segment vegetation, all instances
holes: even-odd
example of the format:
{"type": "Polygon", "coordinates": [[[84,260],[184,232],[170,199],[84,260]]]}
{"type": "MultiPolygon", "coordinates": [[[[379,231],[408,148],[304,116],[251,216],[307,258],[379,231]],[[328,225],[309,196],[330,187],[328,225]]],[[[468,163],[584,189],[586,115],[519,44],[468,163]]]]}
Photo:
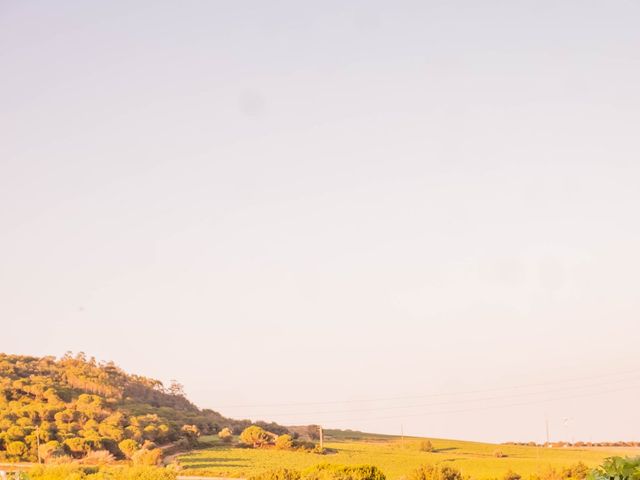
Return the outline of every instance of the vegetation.
{"type": "MultiPolygon", "coordinates": [[[[319,463],[355,466],[364,464],[375,465],[391,480],[406,478],[422,465],[426,464],[455,467],[466,478],[477,480],[502,480],[509,470],[518,474],[525,480],[583,480],[587,470],[601,464],[605,458],[614,455],[633,454],[635,448],[546,448],[535,446],[503,445],[428,438],[433,446],[433,452],[422,452],[419,447],[424,439],[372,434],[350,431],[325,430],[325,446],[329,453],[322,456],[311,454],[295,447],[291,450],[280,450],[270,446],[259,448],[237,448],[229,444],[225,444],[216,436],[201,436],[201,441],[213,443],[211,447],[181,455],[177,460],[182,467],[181,475],[248,477],[279,469],[303,472],[319,463]],[[497,447],[506,455],[500,459],[493,455],[497,447]]],[[[295,439],[294,445],[301,440],[295,439]]]]}
{"type": "MultiPolygon", "coordinates": [[[[174,382],[167,388],[160,381],[126,373],[110,362],[97,362],[81,353],[74,356],[67,354],[57,361],[54,357],[36,357],[0,354],[0,461],[47,461],[60,457],[81,459],[91,452],[105,451],[118,459],[130,459],[136,463],[147,465],[158,463],[161,453],[156,447],[181,442],[185,447],[196,444],[198,436],[217,433],[221,428],[239,432],[252,424],[249,420],[231,420],[211,410],[200,410],[185,398],[181,384],[174,382]]],[[[287,430],[282,426],[260,422],[283,435],[287,430]]]]}
{"type": "Polygon", "coordinates": [[[39,466],[35,467],[29,471],[28,476],[29,480],[176,480],[176,473],[164,468],[152,467],[85,467],[74,464],[67,464],[47,466],[39,466]]]}
{"type": "Polygon", "coordinates": [[[425,464],[427,465],[422,465],[409,474],[409,480],[463,480],[462,473],[457,469],[448,465],[437,465],[425,464]]]}
{"type": "Polygon", "coordinates": [[[269,470],[256,475],[251,476],[248,480],[385,480],[385,476],[377,467],[368,465],[354,466],[350,466],[330,464],[320,464],[302,471],[280,468],[269,470]]]}
{"type": "Polygon", "coordinates": [[[273,439],[273,435],[262,428],[258,426],[255,425],[247,427],[245,430],[243,430],[240,436],[240,440],[247,445],[253,446],[254,448],[263,446],[269,444],[273,439]]]}
{"type": "Polygon", "coordinates": [[[432,452],[434,448],[432,443],[430,440],[426,439],[424,440],[423,440],[419,443],[419,447],[420,451],[427,452],[432,452]]]}
{"type": "Polygon", "coordinates": [[[591,471],[588,475],[589,480],[640,480],[640,456],[633,458],[624,458],[617,456],[605,459],[605,460],[601,466],[591,471]]]}

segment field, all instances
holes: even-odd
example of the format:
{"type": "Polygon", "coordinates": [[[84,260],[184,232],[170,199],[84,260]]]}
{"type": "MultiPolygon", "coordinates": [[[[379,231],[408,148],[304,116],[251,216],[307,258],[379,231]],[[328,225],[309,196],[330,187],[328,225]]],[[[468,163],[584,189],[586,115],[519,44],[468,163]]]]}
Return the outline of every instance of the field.
{"type": "Polygon", "coordinates": [[[283,451],[271,449],[248,449],[224,446],[211,436],[205,440],[214,443],[212,447],[182,455],[178,460],[183,469],[181,475],[244,477],[266,470],[279,467],[302,469],[320,463],[331,463],[351,465],[370,464],[378,466],[386,475],[389,480],[399,480],[421,464],[445,463],[454,466],[473,479],[501,479],[509,469],[522,475],[523,480],[528,480],[531,475],[542,473],[550,467],[558,469],[581,461],[589,466],[596,466],[606,457],[616,455],[640,455],[640,448],[550,448],[500,445],[454,440],[430,439],[434,448],[434,452],[423,452],[419,450],[420,439],[366,434],[348,434],[344,432],[327,431],[325,446],[335,452],[323,455],[298,451],[283,451]],[[499,450],[505,455],[501,458],[495,457],[495,450],[499,450]]]}

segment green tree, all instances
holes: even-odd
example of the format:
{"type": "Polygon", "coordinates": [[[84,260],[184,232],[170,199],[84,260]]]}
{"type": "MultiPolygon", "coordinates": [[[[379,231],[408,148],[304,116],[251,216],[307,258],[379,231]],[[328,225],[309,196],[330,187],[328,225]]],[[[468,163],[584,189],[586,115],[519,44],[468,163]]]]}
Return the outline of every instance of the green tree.
{"type": "Polygon", "coordinates": [[[123,454],[126,458],[131,459],[133,455],[136,451],[140,449],[140,445],[135,440],[129,439],[125,439],[118,443],[118,447],[123,454]]]}
{"type": "Polygon", "coordinates": [[[255,425],[252,425],[243,430],[240,436],[241,441],[246,444],[255,447],[253,448],[260,447],[269,443],[272,437],[267,431],[255,425]]]}
{"type": "Polygon", "coordinates": [[[221,441],[225,443],[229,443],[233,440],[233,435],[232,431],[228,427],[224,427],[219,433],[218,431],[218,436],[221,440],[221,441]]]}
{"type": "Polygon", "coordinates": [[[277,437],[275,443],[275,447],[280,450],[290,450],[292,449],[294,444],[292,436],[288,434],[284,434],[277,437]]]}
{"type": "Polygon", "coordinates": [[[24,442],[20,441],[10,441],[6,446],[6,451],[8,455],[16,459],[22,459],[27,453],[27,446],[24,442]]]}

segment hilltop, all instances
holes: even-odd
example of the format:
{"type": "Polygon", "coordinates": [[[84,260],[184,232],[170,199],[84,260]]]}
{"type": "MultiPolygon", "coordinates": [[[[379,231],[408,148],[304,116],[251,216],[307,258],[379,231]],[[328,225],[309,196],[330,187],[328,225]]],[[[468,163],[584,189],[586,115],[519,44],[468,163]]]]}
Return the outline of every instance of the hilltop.
{"type": "MultiPolygon", "coordinates": [[[[64,456],[80,458],[93,451],[107,451],[116,458],[130,457],[135,450],[152,450],[164,445],[187,446],[196,442],[197,436],[212,434],[227,426],[236,434],[249,425],[252,421],[229,419],[212,410],[198,408],[185,397],[182,386],[175,382],[166,387],[158,380],[124,372],[112,362],[99,362],[80,353],[74,356],[69,353],[60,358],[0,354],[0,459],[36,461],[39,457],[64,456]]],[[[287,431],[284,427],[274,424],[260,423],[272,431],[287,431]]]]}

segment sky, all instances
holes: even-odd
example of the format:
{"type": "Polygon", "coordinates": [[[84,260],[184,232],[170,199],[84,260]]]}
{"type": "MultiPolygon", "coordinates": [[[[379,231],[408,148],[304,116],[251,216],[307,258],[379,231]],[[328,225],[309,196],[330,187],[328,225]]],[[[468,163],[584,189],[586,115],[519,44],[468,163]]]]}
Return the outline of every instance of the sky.
{"type": "Polygon", "coordinates": [[[234,417],[392,433],[490,441],[545,441],[548,422],[550,440],[640,440],[640,308],[639,283],[640,199],[640,3],[628,0],[598,1],[216,1],[58,2],[3,0],[0,11],[0,350],[11,353],[60,356],[69,350],[116,362],[122,369],[167,381],[178,379],[194,403],[234,417]]]}

